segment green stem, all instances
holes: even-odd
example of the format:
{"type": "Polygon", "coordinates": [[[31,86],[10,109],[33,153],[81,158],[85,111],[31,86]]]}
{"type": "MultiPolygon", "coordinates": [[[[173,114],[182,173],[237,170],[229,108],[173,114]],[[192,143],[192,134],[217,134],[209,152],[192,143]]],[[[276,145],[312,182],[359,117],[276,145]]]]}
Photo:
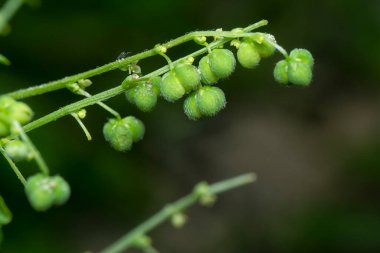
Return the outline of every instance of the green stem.
{"type": "MultiPolygon", "coordinates": [[[[115,110],[110,107],[104,103],[102,102],[98,102],[95,104],[97,104],[105,110],[109,112],[111,114],[118,119],[121,119],[121,117],[119,113],[115,110]]],[[[84,96],[88,98],[93,96],[91,94],[83,90],[81,90],[77,93],[84,96]]]]}
{"type": "Polygon", "coordinates": [[[8,0],[3,6],[0,11],[0,34],[2,33],[5,28],[8,24],[10,20],[15,14],[22,5],[23,5],[24,1],[22,0],[8,0]]]}
{"type": "Polygon", "coordinates": [[[92,137],[90,133],[82,121],[78,116],[76,113],[71,113],[71,114],[80,126],[83,131],[85,134],[88,141],[91,141],[92,139],[92,137]]]}
{"type": "Polygon", "coordinates": [[[28,136],[27,136],[22,127],[17,121],[14,121],[13,124],[14,126],[17,130],[22,140],[26,143],[33,154],[33,157],[35,160],[42,173],[46,174],[44,175],[49,175],[49,170],[47,165],[37,148],[34,145],[28,136]]]}
{"type": "Polygon", "coordinates": [[[4,157],[7,161],[18,178],[25,187],[26,181],[24,177],[20,171],[17,166],[10,157],[6,154],[4,149],[1,146],[0,148],[0,152],[4,157]]]}
{"type": "MultiPolygon", "coordinates": [[[[168,219],[174,214],[189,207],[197,202],[199,197],[194,192],[180,199],[173,203],[166,205],[163,209],[122,237],[114,243],[100,252],[101,253],[120,253],[133,246],[134,241],[142,235],[144,235],[151,230],[161,224],[168,219]]],[[[232,189],[254,182],[256,178],[255,174],[251,173],[241,175],[234,178],[225,180],[211,185],[209,187],[210,193],[215,194],[219,194],[232,189]]]]}
{"type": "MultiPolygon", "coordinates": [[[[143,52],[123,59],[112,62],[88,71],[43,84],[36,86],[8,93],[6,95],[10,96],[16,99],[20,99],[43,94],[49,92],[65,88],[67,84],[74,83],[81,79],[85,79],[113,70],[126,66],[130,64],[152,56],[157,55],[157,52],[154,48],[143,52]]],[[[202,36],[216,36],[228,38],[232,39],[238,37],[244,37],[248,35],[244,34],[241,34],[233,32],[215,31],[195,31],[197,32],[192,32],[172,40],[161,45],[168,49],[194,39],[195,37],[202,36]]],[[[249,32],[262,26],[264,26],[268,23],[266,20],[262,20],[244,29],[245,32],[249,32]]]]}

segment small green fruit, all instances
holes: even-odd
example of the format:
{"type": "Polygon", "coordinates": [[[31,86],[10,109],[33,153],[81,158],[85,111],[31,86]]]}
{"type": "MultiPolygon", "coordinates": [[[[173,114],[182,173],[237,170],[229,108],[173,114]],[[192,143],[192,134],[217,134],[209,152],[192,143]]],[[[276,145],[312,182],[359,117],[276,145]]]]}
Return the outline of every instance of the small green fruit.
{"type": "Polygon", "coordinates": [[[311,67],[309,68],[313,68],[314,62],[313,56],[312,55],[308,50],[304,49],[293,49],[290,53],[289,57],[291,60],[291,61],[304,63],[305,64],[309,66],[311,67]]]}
{"type": "Polygon", "coordinates": [[[131,149],[133,141],[133,136],[132,132],[129,127],[124,124],[121,120],[111,119],[104,125],[103,132],[105,138],[115,150],[120,151],[126,151],[131,149]]]}
{"type": "Polygon", "coordinates": [[[55,197],[52,185],[50,181],[50,178],[41,174],[37,174],[33,176],[29,177],[25,186],[25,191],[29,201],[31,205],[35,210],[40,211],[45,211],[51,207],[54,203],[55,197]]]}
{"type": "Polygon", "coordinates": [[[22,102],[17,102],[12,104],[7,108],[7,112],[10,118],[17,121],[21,124],[23,125],[31,121],[31,120],[33,116],[33,112],[30,107],[26,104],[22,102]]]}
{"type": "Polygon", "coordinates": [[[209,85],[215,84],[217,83],[219,79],[212,71],[210,67],[209,59],[209,55],[202,57],[200,61],[199,62],[198,68],[201,76],[201,79],[202,83],[209,85]]]}
{"type": "Polygon", "coordinates": [[[152,87],[152,91],[158,96],[160,95],[160,84],[162,80],[163,79],[159,76],[155,76],[150,79],[151,87],[152,87]]]}
{"type": "Polygon", "coordinates": [[[54,200],[55,205],[62,205],[67,202],[71,194],[71,192],[70,185],[60,176],[55,176],[51,178],[51,183],[53,188],[54,196],[55,199],[54,200]]]}
{"type": "Polygon", "coordinates": [[[261,57],[253,42],[249,39],[245,38],[240,44],[239,48],[237,52],[237,57],[239,62],[243,67],[251,69],[255,68],[259,63],[261,59],[261,57]]]}
{"type": "Polygon", "coordinates": [[[157,97],[156,93],[152,90],[152,88],[150,84],[145,83],[137,86],[135,90],[135,97],[134,95],[136,107],[140,109],[140,110],[144,112],[148,112],[152,110],[156,105],[157,101],[157,97]]]}
{"type": "Polygon", "coordinates": [[[30,156],[30,151],[29,147],[25,143],[20,140],[13,140],[5,145],[4,148],[4,149],[6,153],[12,160],[16,162],[28,159],[30,156]]]}
{"type": "Polygon", "coordinates": [[[140,120],[133,116],[128,116],[122,120],[123,124],[129,128],[131,130],[132,134],[133,141],[136,142],[142,140],[144,136],[145,132],[145,128],[144,123],[140,120]]]}
{"type": "Polygon", "coordinates": [[[232,74],[232,73],[235,69],[236,62],[235,58],[233,54],[230,50],[226,49],[215,49],[210,53],[209,58],[210,67],[213,73],[219,78],[226,78],[232,74]]]}
{"type": "Polygon", "coordinates": [[[132,87],[134,88],[129,88],[125,93],[127,99],[129,103],[134,104],[135,104],[135,97],[136,91],[136,87],[132,87]]]}
{"type": "Polygon", "coordinates": [[[7,96],[1,96],[0,99],[0,111],[4,111],[11,105],[17,102],[12,98],[7,96]]]}
{"type": "Polygon", "coordinates": [[[288,67],[288,74],[289,82],[290,82],[295,85],[303,86],[307,86],[311,83],[312,77],[312,71],[310,66],[303,63],[302,62],[298,62],[290,61],[288,67]]]}
{"type": "Polygon", "coordinates": [[[179,99],[183,97],[183,96],[186,92],[184,88],[181,84],[177,77],[175,76],[174,72],[170,71],[163,76],[162,81],[160,85],[160,89],[161,93],[164,98],[165,99],[170,102],[174,102],[179,99]]]}
{"type": "Polygon", "coordinates": [[[275,66],[273,74],[274,74],[274,78],[278,83],[283,84],[288,84],[288,63],[286,60],[282,60],[278,62],[277,63],[275,66]]]}
{"type": "Polygon", "coordinates": [[[275,48],[269,41],[275,42],[275,40],[273,36],[268,34],[260,33],[254,33],[250,38],[254,43],[255,47],[262,58],[265,58],[271,56],[275,52],[275,48]]]}
{"type": "Polygon", "coordinates": [[[196,96],[197,92],[194,92],[187,97],[184,102],[183,107],[185,113],[190,120],[196,120],[200,119],[202,115],[201,114],[198,108],[196,100],[196,96]]]}
{"type": "Polygon", "coordinates": [[[174,68],[174,72],[181,84],[184,88],[186,92],[189,92],[198,88],[200,83],[200,75],[196,67],[188,63],[181,63],[183,64],[179,64],[174,68]]]}
{"type": "Polygon", "coordinates": [[[2,138],[8,136],[10,133],[10,127],[8,123],[0,119],[0,138],[2,138]]]}
{"type": "Polygon", "coordinates": [[[225,107],[226,101],[224,93],[220,88],[216,87],[205,86],[198,90],[195,99],[196,97],[196,102],[198,109],[200,112],[202,116],[212,116],[216,115],[219,111],[225,107]]]}

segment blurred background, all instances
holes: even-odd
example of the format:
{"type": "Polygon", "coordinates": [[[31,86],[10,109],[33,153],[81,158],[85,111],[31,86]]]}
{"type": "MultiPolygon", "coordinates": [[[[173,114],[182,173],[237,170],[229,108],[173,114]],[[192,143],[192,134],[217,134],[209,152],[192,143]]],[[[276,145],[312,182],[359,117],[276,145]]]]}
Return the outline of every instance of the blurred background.
{"type": "MultiPolygon", "coordinates": [[[[282,58],[279,54],[264,60],[257,69],[249,70],[238,66],[232,77],[218,84],[226,93],[228,106],[215,117],[193,122],[188,120],[182,111],[182,103],[170,104],[162,100],[152,113],[140,113],[121,96],[109,100],[108,104],[126,115],[133,114],[145,121],[147,132],[143,142],[136,144],[131,152],[119,153],[111,149],[101,136],[102,127],[109,115],[99,107],[90,107],[85,121],[95,139],[89,144],[73,118],[67,117],[33,131],[30,135],[46,159],[53,173],[59,173],[72,184],[72,198],[64,207],[37,214],[30,208],[19,182],[6,163],[1,159],[0,191],[14,214],[13,222],[3,228],[5,237],[0,253],[58,253],[98,251],[160,209],[164,204],[175,200],[190,191],[193,185],[202,180],[213,182],[254,170],[258,176],[258,183],[223,194],[213,208],[194,207],[189,210],[189,223],[179,232],[166,223],[150,233],[159,252],[205,253],[302,252],[380,252],[380,47],[380,1],[329,0],[315,1],[246,0],[192,1],[67,0],[63,1],[42,1],[38,8],[23,7],[11,21],[12,31],[9,36],[0,38],[0,51],[12,61],[12,66],[0,68],[0,93],[35,85],[87,70],[112,61],[123,51],[137,53],[193,30],[243,27],[263,19],[269,19],[269,25],[259,30],[274,34],[278,42],[287,49],[308,48],[315,57],[314,79],[310,88],[284,87],[274,82],[272,75],[274,64],[282,58]]],[[[63,89],[48,95],[26,99],[39,117],[79,98],[63,89]]],[[[89,92],[94,93],[119,85],[127,73],[114,71],[92,79],[94,83],[89,92]]],[[[165,64],[163,58],[155,57],[141,62],[143,72],[147,73],[165,64]]],[[[190,43],[168,52],[173,59],[191,53],[198,46],[190,43]]],[[[35,173],[37,169],[33,163],[21,163],[20,167],[26,176],[35,173]]]]}

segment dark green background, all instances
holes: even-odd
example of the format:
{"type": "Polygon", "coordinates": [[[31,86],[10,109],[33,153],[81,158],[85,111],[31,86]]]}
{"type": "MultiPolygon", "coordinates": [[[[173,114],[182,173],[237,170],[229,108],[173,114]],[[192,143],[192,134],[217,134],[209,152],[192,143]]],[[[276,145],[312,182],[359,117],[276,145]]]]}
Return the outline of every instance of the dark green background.
{"type": "MultiPolygon", "coordinates": [[[[0,93],[41,83],[84,71],[114,60],[122,50],[137,53],[190,31],[219,28],[229,29],[250,24],[265,18],[271,23],[261,30],[274,34],[280,44],[289,50],[298,47],[310,49],[316,59],[314,79],[310,88],[284,87],[273,82],[272,72],[275,62],[282,58],[278,54],[266,60],[255,70],[247,70],[239,66],[232,77],[220,83],[227,96],[228,106],[216,117],[196,122],[187,121],[180,103],[170,104],[161,100],[156,110],[148,115],[139,112],[126,102],[122,95],[108,102],[124,115],[133,114],[145,121],[147,130],[144,141],[135,145],[131,152],[121,153],[111,150],[100,133],[108,114],[97,106],[90,107],[85,121],[95,140],[86,143],[85,137],[72,118],[67,117],[33,131],[30,135],[43,154],[53,172],[61,174],[71,183],[73,193],[68,205],[43,213],[36,213],[29,207],[20,184],[4,161],[0,161],[0,191],[15,215],[13,222],[4,228],[5,241],[0,252],[11,253],[66,253],[101,249],[158,210],[161,206],[187,193],[196,182],[203,180],[215,181],[253,170],[259,175],[256,184],[224,194],[214,208],[193,207],[189,212],[190,223],[178,232],[167,224],[156,229],[150,234],[160,252],[202,253],[209,252],[227,253],[278,252],[380,252],[380,60],[380,2],[374,0],[268,1],[177,1],[70,0],[66,1],[42,1],[40,8],[23,7],[11,21],[13,30],[8,37],[0,38],[0,52],[10,58],[13,66],[0,68],[0,93]]],[[[27,99],[39,117],[79,98],[63,90],[43,96],[27,99]]],[[[92,79],[95,85],[88,91],[94,93],[118,85],[126,75],[120,71],[114,71],[92,79]]],[[[165,64],[162,58],[156,57],[140,62],[145,73],[165,64]]],[[[196,46],[190,43],[169,52],[173,58],[190,53],[196,46]]],[[[36,172],[34,163],[19,165],[27,176],[36,172]]]]}

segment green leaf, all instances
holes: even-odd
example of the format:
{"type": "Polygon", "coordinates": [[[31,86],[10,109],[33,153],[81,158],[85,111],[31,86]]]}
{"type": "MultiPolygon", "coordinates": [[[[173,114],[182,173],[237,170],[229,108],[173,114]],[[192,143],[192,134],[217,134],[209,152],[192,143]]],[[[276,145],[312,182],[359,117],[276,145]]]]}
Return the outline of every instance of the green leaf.
{"type": "Polygon", "coordinates": [[[0,228],[3,225],[5,225],[11,222],[12,218],[12,214],[6,205],[4,200],[0,195],[0,228]]]}
{"type": "Polygon", "coordinates": [[[0,54],[0,64],[7,65],[8,67],[11,63],[10,62],[4,55],[0,54]]]}

